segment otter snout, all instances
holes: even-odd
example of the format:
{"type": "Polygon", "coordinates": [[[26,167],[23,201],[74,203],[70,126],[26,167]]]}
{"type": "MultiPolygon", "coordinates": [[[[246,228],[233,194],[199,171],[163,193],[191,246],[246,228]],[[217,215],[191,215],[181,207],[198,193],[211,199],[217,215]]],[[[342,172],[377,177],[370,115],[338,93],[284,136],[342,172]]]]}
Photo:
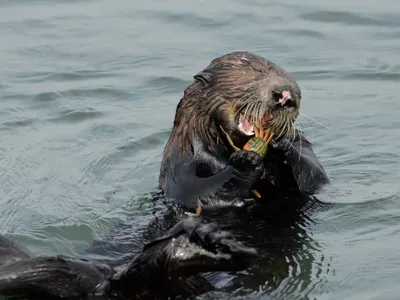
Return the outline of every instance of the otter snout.
{"type": "Polygon", "coordinates": [[[296,107],[296,102],[292,96],[290,91],[286,90],[282,92],[274,92],[274,96],[276,101],[277,101],[276,105],[279,107],[296,107]]]}

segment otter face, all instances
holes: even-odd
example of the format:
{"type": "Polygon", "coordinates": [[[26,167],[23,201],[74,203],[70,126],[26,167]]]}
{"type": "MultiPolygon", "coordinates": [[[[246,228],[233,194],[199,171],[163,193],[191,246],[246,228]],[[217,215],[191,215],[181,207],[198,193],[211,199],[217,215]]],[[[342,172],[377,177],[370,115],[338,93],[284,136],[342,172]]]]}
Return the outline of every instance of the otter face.
{"type": "Polygon", "coordinates": [[[214,116],[216,125],[221,126],[229,133],[233,141],[238,145],[246,143],[254,134],[254,127],[261,128],[271,128],[275,135],[276,139],[283,138],[293,139],[295,135],[295,122],[299,114],[301,99],[301,91],[295,80],[283,69],[262,57],[246,52],[234,52],[213,60],[205,70],[198,74],[196,79],[202,78],[206,86],[204,98],[208,101],[214,100],[213,104],[219,103],[214,116]]]}
{"type": "Polygon", "coordinates": [[[269,79],[261,80],[255,87],[250,97],[246,97],[240,100],[235,103],[236,112],[239,116],[236,121],[237,131],[251,138],[254,134],[254,127],[258,127],[271,128],[277,137],[290,137],[294,132],[295,128],[294,124],[299,113],[301,97],[299,88],[292,84],[285,78],[274,78],[273,82],[269,79]]]}
{"type": "Polygon", "coordinates": [[[275,139],[285,138],[294,139],[295,135],[295,121],[299,113],[301,98],[301,91],[295,80],[283,69],[266,59],[257,55],[247,52],[232,52],[215,59],[202,71],[194,76],[195,81],[185,89],[184,94],[177,107],[172,133],[164,153],[171,153],[173,145],[178,145],[180,150],[194,148],[191,141],[195,137],[210,149],[217,145],[220,137],[228,143],[221,129],[228,133],[234,144],[239,147],[245,145],[254,134],[254,128],[271,128],[275,139]]]}

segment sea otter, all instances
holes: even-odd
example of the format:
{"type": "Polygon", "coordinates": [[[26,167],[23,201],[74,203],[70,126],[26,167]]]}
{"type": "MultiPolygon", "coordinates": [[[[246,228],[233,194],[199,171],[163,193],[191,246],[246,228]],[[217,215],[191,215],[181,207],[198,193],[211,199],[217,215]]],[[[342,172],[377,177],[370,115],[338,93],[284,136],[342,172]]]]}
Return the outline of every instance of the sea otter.
{"type": "Polygon", "coordinates": [[[155,240],[144,246],[142,252],[126,265],[118,269],[105,264],[81,259],[62,256],[50,257],[36,257],[5,237],[0,237],[0,295],[11,297],[27,297],[31,299],[105,299],[156,299],[181,296],[186,297],[200,294],[212,290],[213,286],[197,274],[201,272],[243,270],[249,266],[258,253],[253,248],[249,248],[237,241],[229,232],[220,230],[216,223],[206,223],[200,218],[189,217],[180,221],[163,237],[155,240]]]}
{"type": "Polygon", "coordinates": [[[299,114],[301,99],[301,90],[294,78],[281,68],[269,60],[251,53],[237,51],[215,58],[203,71],[194,76],[194,82],[185,89],[184,94],[177,106],[172,131],[164,149],[159,178],[159,187],[167,198],[173,199],[193,210],[198,204],[199,199],[204,206],[220,206],[243,205],[243,199],[251,199],[253,190],[257,190],[263,199],[274,202],[274,197],[279,202],[291,195],[311,195],[323,184],[329,182],[328,176],[315,154],[310,143],[300,131],[295,128],[295,121],[299,114]],[[231,146],[225,133],[227,133],[234,144],[241,149],[253,137],[256,128],[273,129],[275,136],[264,159],[254,151],[234,151],[231,146]]]}

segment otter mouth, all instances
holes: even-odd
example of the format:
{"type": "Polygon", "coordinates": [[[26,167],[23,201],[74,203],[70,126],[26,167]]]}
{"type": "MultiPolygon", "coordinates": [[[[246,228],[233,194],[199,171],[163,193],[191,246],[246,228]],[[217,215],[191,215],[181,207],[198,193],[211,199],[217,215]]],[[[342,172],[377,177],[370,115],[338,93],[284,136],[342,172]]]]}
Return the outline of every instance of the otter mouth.
{"type": "MultiPolygon", "coordinates": [[[[252,136],[255,134],[254,130],[255,126],[251,121],[247,119],[244,113],[240,113],[237,126],[240,131],[247,136],[252,136]]],[[[266,127],[267,127],[272,119],[272,115],[268,113],[266,113],[262,121],[261,126],[266,127]]]]}

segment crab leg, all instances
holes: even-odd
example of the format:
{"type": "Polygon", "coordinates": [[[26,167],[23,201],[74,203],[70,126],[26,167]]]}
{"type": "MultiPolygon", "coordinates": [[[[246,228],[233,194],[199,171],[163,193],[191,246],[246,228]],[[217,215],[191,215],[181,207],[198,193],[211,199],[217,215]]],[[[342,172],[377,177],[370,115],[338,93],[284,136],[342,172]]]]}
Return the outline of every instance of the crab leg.
{"type": "Polygon", "coordinates": [[[260,193],[256,190],[254,189],[252,189],[252,192],[256,197],[261,198],[262,197],[260,193]]]}
{"type": "Polygon", "coordinates": [[[222,126],[220,126],[221,129],[226,136],[227,139],[229,143],[235,151],[236,152],[240,151],[241,149],[234,145],[234,144],[228,133],[224,130],[222,126]]]}
{"type": "Polygon", "coordinates": [[[263,138],[264,136],[264,127],[262,126],[259,128],[258,135],[255,136],[257,137],[259,137],[263,138]]]}
{"type": "Polygon", "coordinates": [[[253,125],[254,135],[256,137],[260,136],[261,130],[261,128],[259,131],[258,127],[254,126],[253,125]]]}
{"type": "Polygon", "coordinates": [[[200,216],[200,215],[202,211],[202,207],[203,205],[201,201],[200,200],[199,198],[197,202],[198,205],[196,211],[196,213],[185,212],[183,213],[189,216],[200,216]]]}
{"type": "Polygon", "coordinates": [[[271,131],[270,127],[266,132],[264,136],[261,136],[266,142],[268,145],[269,143],[274,135],[275,134],[271,131]]]}

